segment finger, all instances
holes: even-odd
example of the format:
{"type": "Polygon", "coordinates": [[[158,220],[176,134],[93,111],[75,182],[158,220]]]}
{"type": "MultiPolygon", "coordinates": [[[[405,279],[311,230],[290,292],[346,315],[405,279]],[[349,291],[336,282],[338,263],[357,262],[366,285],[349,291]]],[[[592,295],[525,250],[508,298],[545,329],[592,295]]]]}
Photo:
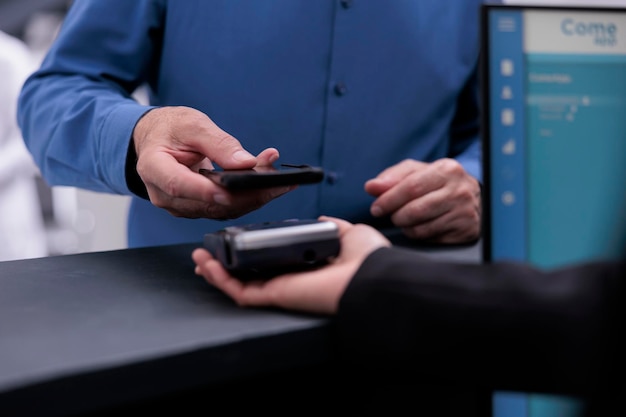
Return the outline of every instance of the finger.
{"type": "Polygon", "coordinates": [[[240,280],[231,276],[217,260],[213,259],[205,263],[206,268],[205,271],[206,275],[210,276],[210,280],[208,282],[223,292],[239,304],[241,298],[241,294],[244,288],[244,283],[240,280]]]}
{"type": "Polygon", "coordinates": [[[391,242],[380,232],[369,225],[361,224],[355,224],[342,238],[339,259],[347,261],[356,260],[359,264],[367,255],[377,248],[384,246],[390,246],[391,242]]]}
{"type": "Polygon", "coordinates": [[[391,219],[394,224],[399,227],[408,227],[431,221],[436,218],[439,217],[452,210],[457,202],[450,198],[448,193],[443,188],[429,193],[423,196],[409,201],[403,206],[398,209],[391,214],[391,219]]]}
{"type": "MultiPolygon", "coordinates": [[[[211,194],[207,201],[192,199],[194,198],[175,198],[164,193],[159,190],[150,192],[150,200],[155,206],[163,208],[173,215],[178,217],[193,218],[206,218],[224,220],[237,218],[252,211],[261,207],[270,201],[296,188],[296,186],[277,187],[259,190],[251,190],[240,192],[230,192],[223,188],[213,184],[212,187],[217,187],[219,191],[211,194]]],[[[211,181],[205,178],[204,181],[211,181]]]]}
{"type": "Polygon", "coordinates": [[[399,163],[388,168],[387,168],[377,175],[376,180],[387,181],[393,180],[398,181],[405,177],[414,171],[428,165],[427,163],[422,162],[410,159],[405,159],[399,163]]]}
{"type": "Polygon", "coordinates": [[[370,180],[365,183],[365,191],[376,197],[379,196],[390,189],[397,184],[407,176],[416,171],[424,169],[428,164],[418,161],[408,159],[384,170],[376,176],[376,178],[370,180]]]}
{"type": "Polygon", "coordinates": [[[475,220],[481,216],[481,204],[480,187],[475,179],[466,175],[460,180],[451,178],[449,182],[443,187],[411,201],[401,208],[392,214],[391,218],[395,225],[402,227],[406,227],[429,221],[441,216],[450,211],[457,213],[458,217],[475,220]]]}
{"type": "MultiPolygon", "coordinates": [[[[216,201],[216,195],[221,195],[226,194],[226,191],[205,177],[193,171],[189,168],[181,164],[171,155],[167,153],[156,153],[151,157],[149,172],[145,177],[150,179],[150,183],[145,186],[152,186],[159,189],[166,196],[172,198],[187,199],[204,202],[212,202],[216,201]]],[[[153,201],[152,195],[150,195],[152,203],[160,207],[164,206],[161,201],[153,201]]]]}
{"type": "Polygon", "coordinates": [[[371,205],[370,211],[373,216],[378,217],[388,215],[395,212],[412,200],[419,198],[433,191],[441,188],[445,186],[445,178],[440,175],[430,167],[427,169],[414,171],[407,175],[398,183],[390,189],[378,197],[371,205]]]}
{"type": "Polygon", "coordinates": [[[225,169],[239,169],[252,168],[256,163],[256,157],[245,150],[239,141],[234,137],[220,128],[207,117],[205,123],[203,123],[203,140],[198,140],[194,143],[204,155],[225,169]]]}
{"type": "Polygon", "coordinates": [[[208,283],[224,292],[232,298],[236,298],[241,291],[243,286],[243,283],[231,276],[224,268],[219,261],[214,258],[205,248],[196,248],[192,253],[192,258],[196,265],[195,273],[204,277],[204,278],[208,283]]]}
{"type": "Polygon", "coordinates": [[[193,261],[197,264],[200,264],[205,262],[211,259],[213,259],[213,257],[209,251],[203,248],[197,248],[192,251],[192,257],[193,261]]]}
{"type": "Polygon", "coordinates": [[[320,216],[319,215],[318,220],[323,221],[331,221],[337,225],[339,230],[339,235],[342,236],[355,225],[343,219],[333,217],[329,216],[320,216]]]}
{"type": "Polygon", "coordinates": [[[257,156],[257,166],[263,166],[272,165],[275,161],[279,159],[279,153],[277,149],[273,148],[268,148],[260,152],[257,156]]]}
{"type": "Polygon", "coordinates": [[[203,248],[196,248],[192,253],[191,257],[196,266],[195,265],[194,273],[197,275],[205,275],[206,268],[206,264],[210,261],[214,259],[212,255],[211,255],[209,251],[203,248]]]}
{"type": "Polygon", "coordinates": [[[274,293],[272,287],[282,282],[284,278],[278,277],[268,280],[249,281],[244,282],[232,276],[216,261],[210,261],[207,265],[209,272],[212,277],[210,283],[230,297],[241,307],[257,307],[278,306],[275,302],[274,293]]]}
{"type": "MultiPolygon", "coordinates": [[[[152,185],[160,190],[164,197],[171,199],[192,200],[199,203],[203,206],[207,203],[215,203],[223,205],[231,205],[234,199],[230,192],[205,177],[177,162],[175,158],[166,153],[157,153],[151,159],[151,167],[159,167],[159,169],[151,169],[151,175],[152,185]]],[[[276,187],[271,189],[242,193],[238,193],[240,204],[257,208],[295,188],[296,187],[276,187]]],[[[278,157],[278,153],[274,148],[263,151],[262,160],[269,161],[278,157]]],[[[159,207],[165,207],[169,202],[156,200],[151,202],[159,207]]],[[[189,206],[191,202],[185,204],[189,206]]],[[[184,211],[181,206],[180,211],[184,211]]]]}
{"type": "Polygon", "coordinates": [[[466,242],[472,241],[478,238],[480,234],[480,223],[477,215],[469,213],[465,216],[453,211],[449,211],[443,215],[432,220],[412,227],[402,228],[403,231],[408,238],[419,239],[444,244],[466,242]]]}
{"type": "Polygon", "coordinates": [[[203,158],[201,161],[193,165],[189,166],[189,169],[193,172],[197,172],[201,169],[209,170],[213,170],[214,166],[211,161],[207,158],[203,158]]]}
{"type": "Polygon", "coordinates": [[[244,149],[238,140],[215,124],[206,114],[193,108],[182,106],[172,106],[151,110],[136,125],[133,136],[140,161],[143,157],[146,147],[151,147],[175,154],[176,159],[185,165],[191,165],[200,160],[202,155],[216,162],[224,168],[252,168],[256,162],[256,158],[244,149]]]}

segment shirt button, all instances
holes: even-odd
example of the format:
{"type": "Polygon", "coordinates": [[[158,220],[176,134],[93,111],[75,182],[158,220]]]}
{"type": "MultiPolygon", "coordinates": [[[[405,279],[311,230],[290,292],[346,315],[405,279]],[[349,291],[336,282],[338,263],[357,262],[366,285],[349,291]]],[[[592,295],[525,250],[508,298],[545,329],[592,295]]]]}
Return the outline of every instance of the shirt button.
{"type": "Polygon", "coordinates": [[[334,91],[337,96],[342,96],[346,94],[347,92],[347,88],[345,84],[340,82],[341,83],[337,83],[334,87],[334,91]]]}
{"type": "Polygon", "coordinates": [[[326,182],[331,185],[335,184],[337,183],[339,178],[337,173],[333,172],[331,172],[326,175],[326,182]]]}
{"type": "Polygon", "coordinates": [[[350,8],[352,6],[353,0],[341,0],[340,2],[341,6],[345,9],[350,8]]]}

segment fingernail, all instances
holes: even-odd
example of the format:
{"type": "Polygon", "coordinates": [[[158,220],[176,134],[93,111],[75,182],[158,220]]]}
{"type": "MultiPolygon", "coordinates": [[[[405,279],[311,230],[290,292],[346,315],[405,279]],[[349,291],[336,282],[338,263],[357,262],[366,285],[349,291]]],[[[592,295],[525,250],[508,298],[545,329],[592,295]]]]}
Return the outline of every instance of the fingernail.
{"type": "Polygon", "coordinates": [[[233,159],[239,161],[247,161],[251,159],[254,159],[255,157],[246,151],[242,150],[240,150],[235,152],[232,156],[233,159]]]}
{"type": "Polygon", "coordinates": [[[383,212],[383,210],[378,206],[372,206],[371,209],[371,214],[375,217],[377,217],[382,216],[383,212]]]}
{"type": "Polygon", "coordinates": [[[214,202],[221,205],[229,205],[230,202],[229,201],[226,195],[222,194],[215,194],[213,197],[214,202]]]}

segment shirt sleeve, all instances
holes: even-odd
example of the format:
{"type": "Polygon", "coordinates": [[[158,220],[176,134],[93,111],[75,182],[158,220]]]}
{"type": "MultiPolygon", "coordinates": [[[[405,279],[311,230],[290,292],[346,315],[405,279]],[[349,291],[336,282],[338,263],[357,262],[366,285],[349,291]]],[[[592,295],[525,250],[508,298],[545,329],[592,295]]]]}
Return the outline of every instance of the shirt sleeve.
{"type": "Polygon", "coordinates": [[[150,83],[158,69],[158,54],[164,9],[163,1],[153,0],[110,0],[106,2],[87,0],[73,3],[55,41],[40,67],[25,83],[18,102],[18,119],[26,144],[47,181],[52,185],[70,185],[97,191],[130,194],[125,174],[127,155],[133,129],[138,119],[151,108],[134,100],[132,94],[139,86],[150,83]]]}
{"type": "Polygon", "coordinates": [[[607,381],[605,370],[617,366],[615,362],[603,362],[607,358],[615,358],[608,351],[620,349],[613,338],[620,332],[610,330],[622,326],[624,315],[618,294],[623,294],[620,282],[624,264],[597,263],[546,272],[520,264],[503,263],[487,265],[433,262],[422,258],[409,250],[384,248],[370,255],[352,280],[340,302],[337,324],[340,357],[345,361],[369,372],[377,371],[432,380],[439,378],[451,382],[504,390],[574,394],[585,393],[602,385],[599,381],[607,381]],[[619,317],[620,323],[612,322],[609,318],[619,317]]]}
{"type": "Polygon", "coordinates": [[[480,182],[482,182],[482,155],[480,135],[480,119],[478,78],[476,69],[470,77],[459,95],[456,106],[456,112],[452,124],[450,132],[450,157],[454,158],[464,167],[465,171],[474,177],[480,182]]]}

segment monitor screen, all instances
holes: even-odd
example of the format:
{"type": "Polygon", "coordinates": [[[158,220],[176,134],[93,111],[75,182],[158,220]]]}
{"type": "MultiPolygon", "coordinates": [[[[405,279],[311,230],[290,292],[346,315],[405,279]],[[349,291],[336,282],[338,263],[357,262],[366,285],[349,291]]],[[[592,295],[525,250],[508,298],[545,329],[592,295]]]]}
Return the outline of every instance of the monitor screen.
{"type": "Polygon", "coordinates": [[[483,27],[485,124],[485,181],[487,190],[485,260],[518,260],[549,268],[575,262],[619,256],[622,251],[623,226],[626,218],[626,9],[610,9],[493,6],[485,8],[483,27]]]}
{"type": "MultiPolygon", "coordinates": [[[[483,257],[486,262],[506,260],[526,262],[541,268],[552,268],[574,263],[621,256],[624,249],[624,232],[626,225],[626,9],[602,8],[484,5],[482,16],[482,64],[484,211],[483,257]]],[[[494,417],[516,416],[533,417],[553,416],[576,417],[581,415],[582,405],[576,399],[527,393],[499,392],[494,395],[494,417]]]]}

